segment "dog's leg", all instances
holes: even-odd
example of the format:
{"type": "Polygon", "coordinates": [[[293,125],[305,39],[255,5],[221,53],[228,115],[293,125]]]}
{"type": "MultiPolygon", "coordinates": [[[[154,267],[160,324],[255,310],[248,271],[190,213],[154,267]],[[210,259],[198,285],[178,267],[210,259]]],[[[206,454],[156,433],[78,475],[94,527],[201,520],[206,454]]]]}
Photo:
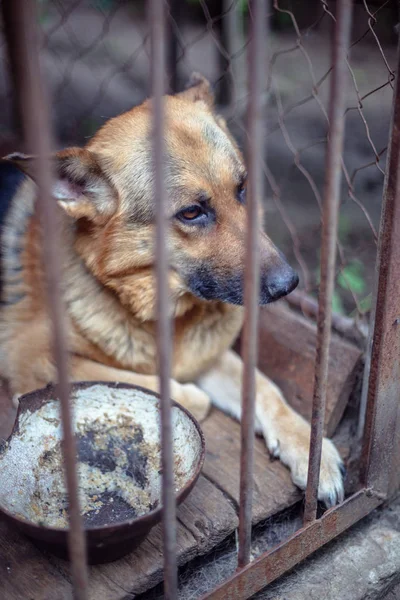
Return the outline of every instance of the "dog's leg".
{"type": "MultiPolygon", "coordinates": [[[[305,489],[307,481],[310,429],[309,424],[287,404],[278,387],[260,372],[256,371],[256,431],[262,433],[271,454],[279,458],[290,469],[293,481],[300,489],[305,489]]],[[[218,364],[198,381],[198,385],[211,397],[211,402],[224,411],[239,419],[241,415],[241,385],[243,366],[242,359],[232,351],[228,351],[223,356],[218,364]]],[[[343,463],[333,443],[327,439],[323,439],[321,470],[318,498],[328,506],[335,504],[343,500],[343,463]]]]}
{"type": "MultiPolygon", "coordinates": [[[[159,380],[157,376],[149,375],[144,375],[120,369],[109,367],[90,360],[74,357],[72,361],[71,370],[71,376],[74,381],[112,381],[137,385],[151,390],[155,392],[159,392],[159,380]]],[[[211,402],[209,396],[203,391],[193,384],[181,384],[171,378],[170,387],[171,397],[177,402],[186,408],[200,421],[206,417],[210,408],[211,402]]]]}

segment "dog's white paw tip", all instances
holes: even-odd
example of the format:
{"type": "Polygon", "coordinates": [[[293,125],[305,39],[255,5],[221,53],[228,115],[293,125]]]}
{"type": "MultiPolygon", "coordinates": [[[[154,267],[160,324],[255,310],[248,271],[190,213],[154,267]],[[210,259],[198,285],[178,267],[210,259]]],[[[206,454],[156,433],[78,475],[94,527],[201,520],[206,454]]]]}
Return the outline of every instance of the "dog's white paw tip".
{"type": "Polygon", "coordinates": [[[326,508],[330,508],[344,501],[344,492],[342,486],[338,486],[338,487],[331,491],[327,493],[323,493],[318,495],[318,499],[324,504],[326,508]]]}
{"type": "MultiPolygon", "coordinates": [[[[324,440],[321,464],[320,476],[318,490],[318,500],[329,508],[343,501],[344,495],[343,475],[345,471],[344,466],[339,454],[333,444],[328,440],[324,440]]],[[[292,480],[300,489],[305,490],[307,486],[308,472],[308,454],[299,452],[290,456],[291,460],[287,461],[292,473],[292,480]]],[[[288,458],[285,454],[283,458],[288,458]]]]}
{"type": "Polygon", "coordinates": [[[321,473],[321,476],[318,494],[318,498],[328,509],[344,501],[344,480],[345,468],[342,462],[340,463],[330,468],[328,474],[327,472],[321,473]]]}
{"type": "Polygon", "coordinates": [[[269,449],[270,455],[274,458],[279,458],[280,454],[280,444],[278,439],[275,439],[268,443],[268,451],[269,449]]]}

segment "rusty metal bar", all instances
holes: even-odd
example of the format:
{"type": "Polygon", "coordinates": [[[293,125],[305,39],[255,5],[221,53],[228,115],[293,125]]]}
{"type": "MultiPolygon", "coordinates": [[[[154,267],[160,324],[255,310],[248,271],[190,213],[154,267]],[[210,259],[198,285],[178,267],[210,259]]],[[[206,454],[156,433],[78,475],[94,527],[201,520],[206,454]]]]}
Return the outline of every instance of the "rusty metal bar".
{"type": "MultiPolygon", "coordinates": [[[[229,108],[229,114],[234,112],[237,99],[237,94],[241,84],[241,80],[246,71],[246,54],[244,50],[245,45],[243,16],[239,0],[222,0],[221,41],[229,57],[229,61],[226,60],[226,74],[220,84],[226,87],[225,91],[221,90],[221,96],[225,103],[229,108]]],[[[222,72],[221,60],[220,62],[220,68],[222,72]]]]}
{"type": "MultiPolygon", "coordinates": [[[[378,245],[376,299],[374,303],[375,309],[375,320],[372,341],[366,416],[364,434],[363,462],[361,472],[362,481],[374,486],[380,492],[386,494],[390,485],[391,469],[393,459],[399,463],[400,457],[393,456],[393,444],[396,431],[400,392],[400,313],[397,300],[400,296],[400,106],[400,82],[397,76],[395,89],[383,199],[382,213],[378,245]]],[[[398,58],[398,68],[400,65],[400,43],[399,41],[398,58]]]]}
{"type": "Polygon", "coordinates": [[[168,42],[167,46],[168,52],[168,61],[169,91],[173,93],[177,92],[179,84],[178,65],[179,41],[176,32],[176,28],[180,22],[181,4],[180,0],[168,0],[169,13],[168,26],[168,42]]]}
{"type": "Polygon", "coordinates": [[[336,243],[342,169],[341,161],[343,144],[346,95],[346,82],[347,70],[346,59],[350,43],[352,0],[337,0],[337,13],[332,48],[332,62],[333,66],[329,106],[329,116],[330,126],[326,162],[326,174],[322,221],[320,284],[315,372],[308,479],[305,500],[304,523],[310,523],[316,518],[317,502],[326,399],[330,341],[331,337],[332,303],[336,257],[336,243]]]}
{"type": "Polygon", "coordinates": [[[76,458],[76,447],[72,424],[72,414],[69,396],[66,334],[60,276],[62,260],[59,244],[59,230],[56,204],[52,201],[51,191],[52,177],[50,161],[51,139],[46,96],[40,70],[36,6],[35,0],[13,0],[6,25],[13,33],[9,51],[19,57],[11,63],[20,65],[17,92],[20,100],[21,120],[28,150],[36,155],[36,180],[38,187],[38,206],[40,213],[42,229],[42,240],[45,260],[44,265],[47,284],[48,303],[52,326],[54,357],[58,374],[57,392],[60,400],[63,429],[63,446],[65,469],[69,506],[69,549],[75,598],[79,600],[87,600],[88,580],[86,561],[86,545],[79,503],[76,458]]]}
{"type": "Polygon", "coordinates": [[[246,567],[238,571],[229,579],[211,592],[203,596],[202,600],[244,600],[249,598],[285,573],[368,514],[383,502],[383,498],[368,489],[363,489],[349,498],[342,504],[329,510],[319,519],[314,521],[298,531],[283,543],[263,554],[246,567]]]}
{"type": "Polygon", "coordinates": [[[217,88],[217,102],[221,105],[230,105],[232,98],[232,85],[233,87],[230,50],[231,43],[229,25],[229,19],[236,9],[235,0],[222,0],[219,5],[222,12],[220,20],[216,23],[215,32],[219,40],[219,47],[216,48],[217,54],[217,66],[220,79],[217,88]]]}
{"type": "Polygon", "coordinates": [[[263,157],[264,151],[262,103],[262,87],[265,76],[265,42],[267,22],[267,2],[263,0],[254,0],[251,4],[252,18],[251,36],[249,52],[249,89],[247,145],[248,177],[247,215],[248,219],[246,258],[246,269],[244,286],[245,302],[245,315],[243,335],[243,355],[244,363],[242,391],[241,450],[238,566],[242,567],[250,561],[253,481],[255,400],[256,389],[255,372],[257,361],[259,286],[259,204],[263,194],[263,157]]]}
{"type": "Polygon", "coordinates": [[[173,459],[173,445],[170,391],[170,360],[172,344],[171,325],[169,315],[169,300],[167,235],[168,217],[167,194],[164,184],[164,139],[163,135],[164,123],[165,63],[165,9],[163,0],[151,0],[149,5],[150,11],[151,47],[153,130],[154,199],[156,206],[156,242],[155,246],[157,293],[157,336],[158,364],[160,383],[161,409],[162,480],[163,530],[164,586],[164,597],[168,600],[176,600],[177,596],[176,522],[176,510],[173,459]]]}

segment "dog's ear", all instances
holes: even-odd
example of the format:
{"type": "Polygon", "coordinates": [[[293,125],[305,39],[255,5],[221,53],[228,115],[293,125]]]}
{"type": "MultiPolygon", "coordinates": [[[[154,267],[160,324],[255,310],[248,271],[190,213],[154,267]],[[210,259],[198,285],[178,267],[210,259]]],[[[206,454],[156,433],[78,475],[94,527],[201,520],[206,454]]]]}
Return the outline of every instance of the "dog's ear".
{"type": "MultiPolygon", "coordinates": [[[[94,154],[84,148],[69,148],[52,156],[54,184],[52,194],[64,211],[70,216],[75,219],[85,218],[97,222],[104,222],[115,212],[117,201],[117,194],[113,187],[102,170],[94,154]]],[[[35,180],[35,157],[16,153],[6,157],[18,166],[22,171],[35,180]]]]}
{"type": "Polygon", "coordinates": [[[214,95],[209,81],[205,77],[198,73],[194,72],[191,76],[185,90],[175,95],[178,97],[193,102],[204,102],[208,107],[213,108],[214,106],[214,95]]]}
{"type": "Polygon", "coordinates": [[[53,194],[67,214],[75,219],[86,218],[94,221],[103,222],[113,215],[117,206],[117,193],[100,166],[96,156],[86,148],[71,148],[56,154],[55,159],[55,167],[56,177],[53,194]]]}
{"type": "Polygon", "coordinates": [[[20,170],[29,176],[34,179],[34,155],[27,155],[19,152],[15,152],[5,156],[3,160],[9,161],[16,165],[20,170]]]}

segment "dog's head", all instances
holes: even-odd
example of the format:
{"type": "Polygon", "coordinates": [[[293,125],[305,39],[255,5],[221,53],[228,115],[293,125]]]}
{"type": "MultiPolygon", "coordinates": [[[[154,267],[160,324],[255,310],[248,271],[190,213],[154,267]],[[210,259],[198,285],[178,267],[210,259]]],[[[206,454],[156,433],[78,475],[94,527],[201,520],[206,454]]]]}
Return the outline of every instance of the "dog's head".
{"type": "MultiPolygon", "coordinates": [[[[170,276],[169,281],[175,314],[182,313],[195,297],[209,301],[220,301],[241,305],[243,301],[247,217],[246,212],[247,176],[243,158],[223,119],[215,114],[210,86],[204,78],[195,75],[185,91],[165,98],[165,186],[168,199],[170,276]]],[[[56,180],[54,195],[63,209],[76,225],[76,248],[88,267],[102,283],[114,290],[124,304],[144,319],[154,316],[155,295],[154,276],[154,241],[156,208],[153,201],[152,120],[152,105],[149,99],[141,105],[107,122],[84,148],[69,149],[56,154],[56,180]]],[[[261,265],[260,304],[266,304],[287,294],[297,286],[297,276],[268,237],[260,233],[260,259],[261,265]]]]}

